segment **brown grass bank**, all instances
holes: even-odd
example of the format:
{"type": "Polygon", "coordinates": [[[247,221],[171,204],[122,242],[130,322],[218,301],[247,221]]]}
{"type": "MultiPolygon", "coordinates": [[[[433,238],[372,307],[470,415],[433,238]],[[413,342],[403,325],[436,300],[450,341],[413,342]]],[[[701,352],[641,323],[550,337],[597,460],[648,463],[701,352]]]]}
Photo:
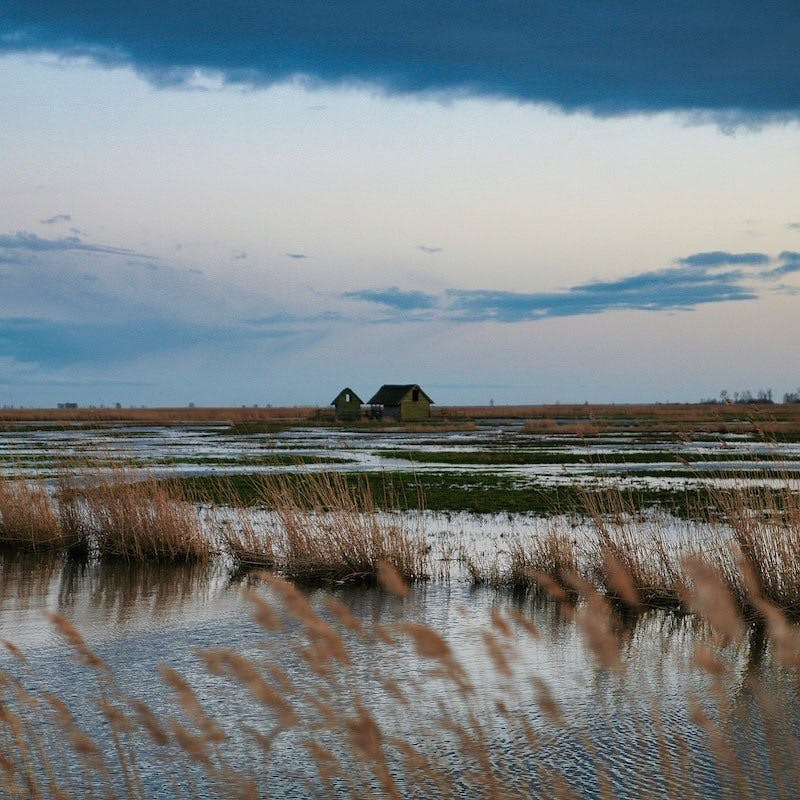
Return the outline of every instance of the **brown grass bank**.
{"type": "Polygon", "coordinates": [[[297,423],[310,420],[319,416],[321,409],[310,406],[295,407],[176,407],[154,408],[88,408],[66,409],[39,408],[21,409],[0,409],[0,424],[40,423],[84,425],[101,424],[168,425],[190,424],[283,423],[297,423]]]}
{"type": "MultiPolygon", "coordinates": [[[[483,406],[433,406],[431,423],[422,425],[422,429],[456,430],[468,428],[477,420],[504,419],[527,420],[526,429],[532,433],[573,433],[579,435],[613,432],[641,433],[666,432],[690,436],[698,434],[745,433],[763,437],[800,437],[800,404],[717,403],[713,404],[588,404],[571,404],[483,406]]],[[[0,409],[0,426],[22,424],[83,425],[132,424],[139,425],[219,424],[229,425],[334,424],[330,407],[299,406],[295,407],[194,407],[154,408],[0,409]]],[[[380,429],[385,424],[364,422],[359,427],[380,429]]]]}

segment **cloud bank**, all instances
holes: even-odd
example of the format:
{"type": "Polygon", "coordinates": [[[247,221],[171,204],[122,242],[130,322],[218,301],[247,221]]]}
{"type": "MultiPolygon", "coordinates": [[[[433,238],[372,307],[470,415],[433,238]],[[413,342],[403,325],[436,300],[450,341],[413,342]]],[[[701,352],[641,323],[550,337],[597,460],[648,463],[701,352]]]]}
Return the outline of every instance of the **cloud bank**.
{"type": "Polygon", "coordinates": [[[325,317],[292,316],[280,308],[269,318],[262,314],[277,305],[271,298],[206,279],[194,269],[179,270],[142,253],[71,237],[45,238],[23,231],[0,235],[0,361],[51,368],[85,365],[101,368],[159,354],[193,351],[232,351],[253,346],[268,347],[270,342],[285,347],[315,335],[315,331],[329,322],[325,317]]]}
{"type": "Polygon", "coordinates": [[[334,3],[324,0],[230,0],[223,5],[182,0],[166,3],[149,0],[121,4],[98,0],[5,0],[0,9],[0,52],[51,52],[66,56],[87,56],[104,65],[131,65],[156,85],[168,87],[190,86],[198,71],[219,75],[227,83],[259,87],[289,80],[331,84],[346,82],[373,85],[391,93],[448,93],[496,96],[552,104],[568,110],[584,109],[600,115],[669,110],[697,110],[760,119],[800,115],[800,16],[795,3],[742,0],[696,0],[621,2],[605,0],[507,0],[491,4],[450,0],[423,4],[394,0],[344,0],[334,3]]]}
{"type": "Polygon", "coordinates": [[[610,281],[594,281],[569,287],[560,291],[526,293],[494,290],[473,290],[451,289],[438,296],[394,287],[346,292],[341,297],[350,300],[357,300],[401,312],[436,311],[438,318],[459,322],[492,321],[510,323],[556,317],[582,316],[617,311],[665,311],[688,310],[705,304],[758,299],[766,288],[787,293],[796,291],[791,287],[769,284],[782,277],[800,272],[800,253],[785,250],[775,259],[764,253],[731,253],[723,251],[709,251],[677,259],[674,266],[639,273],[610,281]]]}

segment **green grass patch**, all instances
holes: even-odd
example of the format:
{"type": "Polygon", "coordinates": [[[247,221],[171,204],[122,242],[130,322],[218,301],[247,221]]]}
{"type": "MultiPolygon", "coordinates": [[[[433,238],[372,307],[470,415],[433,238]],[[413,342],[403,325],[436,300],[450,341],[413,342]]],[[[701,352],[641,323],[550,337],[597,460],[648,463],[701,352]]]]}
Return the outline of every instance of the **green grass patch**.
{"type": "MultiPolygon", "coordinates": [[[[458,473],[417,473],[400,471],[375,473],[350,473],[346,475],[347,483],[353,487],[366,481],[378,507],[397,510],[464,511],[478,513],[515,513],[545,516],[564,514],[580,514],[585,511],[587,494],[608,494],[607,490],[589,488],[576,485],[548,486],[510,476],[490,474],[458,473]]],[[[261,502],[263,476],[258,474],[220,476],[188,476],[175,480],[188,498],[216,504],[255,505],[261,502]]],[[[627,505],[636,510],[658,507],[682,517],[691,516],[697,509],[709,507],[708,491],[700,488],[684,490],[637,488],[625,491],[627,505]]],[[[281,476],[299,484],[308,479],[307,474],[281,476]]]]}
{"type": "Polygon", "coordinates": [[[671,451],[604,452],[599,453],[529,452],[514,450],[496,450],[487,449],[471,451],[440,450],[436,451],[412,450],[375,450],[373,454],[387,458],[402,459],[420,463],[430,463],[454,465],[469,464],[493,466],[506,465],[567,464],[622,464],[726,462],[747,461],[769,462],[774,461],[800,460],[780,454],[704,453],[677,454],[671,451]]]}
{"type": "Polygon", "coordinates": [[[222,435],[242,436],[251,435],[276,433],[281,432],[293,427],[291,424],[265,421],[247,421],[230,424],[230,426],[219,431],[222,435]]]}

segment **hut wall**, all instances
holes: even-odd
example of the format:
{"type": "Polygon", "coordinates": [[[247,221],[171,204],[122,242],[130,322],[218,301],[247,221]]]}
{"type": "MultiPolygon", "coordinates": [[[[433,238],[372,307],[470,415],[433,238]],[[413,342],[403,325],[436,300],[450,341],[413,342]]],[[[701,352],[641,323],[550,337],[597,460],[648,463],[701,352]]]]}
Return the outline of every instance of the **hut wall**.
{"type": "Polygon", "coordinates": [[[430,403],[424,397],[420,397],[417,401],[409,400],[405,400],[401,403],[400,410],[401,412],[400,417],[405,421],[421,420],[430,418],[431,414],[430,403]]]}

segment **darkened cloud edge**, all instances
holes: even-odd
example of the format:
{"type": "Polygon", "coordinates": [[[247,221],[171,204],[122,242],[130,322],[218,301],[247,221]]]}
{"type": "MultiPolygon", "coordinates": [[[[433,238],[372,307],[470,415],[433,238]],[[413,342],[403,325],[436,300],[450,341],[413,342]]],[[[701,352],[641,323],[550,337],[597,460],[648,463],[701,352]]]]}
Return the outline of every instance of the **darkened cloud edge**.
{"type": "Polygon", "coordinates": [[[678,110],[717,115],[722,124],[756,123],[800,116],[800,15],[791,3],[756,4],[742,0],[730,0],[721,15],[718,0],[696,0],[677,9],[666,3],[613,4],[596,0],[563,0],[559,3],[504,2],[501,14],[489,5],[448,0],[433,4],[408,4],[402,0],[330,2],[323,0],[232,0],[224,7],[181,0],[167,4],[149,0],[120,6],[103,0],[86,0],[77,6],[64,0],[6,0],[0,13],[0,52],[48,51],[67,57],[88,57],[105,66],[130,65],[158,87],[189,87],[197,70],[218,74],[226,83],[262,86],[293,80],[312,84],[369,84],[389,93],[479,95],[550,104],[569,110],[585,110],[601,115],[678,110]]]}
{"type": "Polygon", "coordinates": [[[366,289],[357,291],[347,292],[342,295],[345,299],[364,301],[377,304],[399,311],[410,311],[432,309],[437,303],[437,297],[420,291],[408,290],[400,290],[396,285],[385,289],[366,289]]]}
{"type": "Polygon", "coordinates": [[[47,239],[26,231],[18,231],[13,234],[0,234],[0,251],[23,252],[34,252],[38,253],[51,252],[79,251],[113,255],[120,255],[132,257],[139,259],[151,259],[152,257],[147,254],[128,249],[87,242],[76,236],[66,236],[53,239],[47,239]]]}

